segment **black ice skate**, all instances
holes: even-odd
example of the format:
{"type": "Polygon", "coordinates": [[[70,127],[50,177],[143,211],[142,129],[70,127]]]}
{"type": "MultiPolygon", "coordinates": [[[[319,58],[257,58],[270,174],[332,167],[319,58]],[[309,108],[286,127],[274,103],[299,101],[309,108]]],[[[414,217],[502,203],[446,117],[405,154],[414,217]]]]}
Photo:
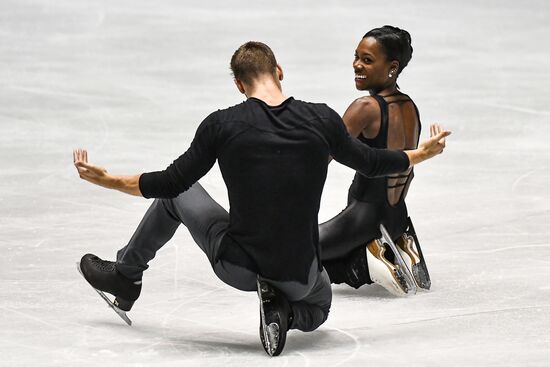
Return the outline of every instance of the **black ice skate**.
{"type": "Polygon", "coordinates": [[[286,335],[292,319],[291,310],[290,305],[282,293],[266,282],[257,279],[257,290],[260,302],[260,327],[259,329],[261,342],[267,354],[271,356],[278,356],[282,351],[286,341],[286,335]]]}
{"type": "Polygon", "coordinates": [[[117,314],[129,325],[133,324],[126,314],[131,308],[136,299],[139,297],[142,285],[140,281],[133,281],[126,278],[117,271],[114,262],[103,260],[92,254],[87,254],[82,257],[81,262],[77,262],[77,268],[79,272],[86,280],[117,314]],[[115,300],[111,301],[103,292],[109,293],[115,296],[115,300]]]}
{"type": "Polygon", "coordinates": [[[431,282],[426,263],[411,220],[409,216],[407,230],[397,242],[397,247],[406,263],[411,270],[417,286],[422,289],[429,290],[431,286],[431,282]]]}

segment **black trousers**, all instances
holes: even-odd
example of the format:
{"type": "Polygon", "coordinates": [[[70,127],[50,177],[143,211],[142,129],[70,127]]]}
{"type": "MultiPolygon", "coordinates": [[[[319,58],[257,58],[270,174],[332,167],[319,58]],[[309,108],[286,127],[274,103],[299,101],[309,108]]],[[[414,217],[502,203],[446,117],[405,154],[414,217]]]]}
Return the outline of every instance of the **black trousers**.
{"type": "MultiPolygon", "coordinates": [[[[194,240],[206,255],[216,275],[227,284],[242,291],[256,291],[257,274],[248,269],[220,259],[216,260],[220,245],[229,225],[229,215],[225,209],[212,199],[200,184],[196,183],[190,189],[173,199],[156,199],[147,211],[128,244],[117,252],[117,270],[127,277],[134,280],[141,279],[144,271],[148,268],[148,264],[156,254],[173,236],[180,224],[186,226],[194,240]]],[[[311,265],[307,284],[291,281],[280,281],[265,279],[283,292],[290,302],[294,316],[292,327],[303,331],[311,331],[317,328],[327,319],[332,299],[330,281],[325,270],[319,273],[317,259],[311,265]]]]}

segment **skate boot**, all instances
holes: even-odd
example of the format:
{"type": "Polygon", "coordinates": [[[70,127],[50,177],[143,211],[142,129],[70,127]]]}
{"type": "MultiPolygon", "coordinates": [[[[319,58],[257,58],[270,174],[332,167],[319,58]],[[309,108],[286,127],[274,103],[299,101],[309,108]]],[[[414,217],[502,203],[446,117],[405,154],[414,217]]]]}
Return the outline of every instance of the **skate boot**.
{"type": "Polygon", "coordinates": [[[426,264],[422,255],[417,246],[413,237],[405,232],[399,239],[396,244],[398,249],[406,264],[413,274],[415,283],[418,287],[426,290],[430,290],[431,282],[426,264]]]}
{"type": "Polygon", "coordinates": [[[369,276],[365,247],[360,247],[351,252],[344,258],[326,261],[323,262],[323,266],[328,274],[332,284],[339,284],[344,283],[356,289],[365,284],[371,284],[372,282],[369,276]]]}
{"type": "Polygon", "coordinates": [[[278,290],[266,282],[257,279],[257,290],[260,302],[260,325],[259,329],[260,339],[264,349],[269,356],[278,356],[282,351],[285,345],[287,332],[292,322],[292,311],[289,303],[283,294],[278,290]]]}
{"type": "Polygon", "coordinates": [[[142,281],[133,281],[125,277],[117,271],[114,262],[103,260],[92,254],[85,254],[77,265],[78,270],[86,280],[120,317],[131,326],[131,320],[127,317],[126,312],[131,310],[133,304],[140,294],[142,285],[142,281]],[[109,293],[115,296],[114,301],[111,301],[103,292],[109,293]]]}
{"type": "Polygon", "coordinates": [[[378,239],[370,242],[366,248],[366,255],[370,277],[373,282],[380,285],[393,294],[397,296],[406,296],[409,292],[409,288],[406,280],[406,276],[400,268],[400,267],[388,259],[393,257],[388,252],[386,246],[378,239]]]}
{"type": "Polygon", "coordinates": [[[350,253],[346,259],[346,284],[357,289],[365,284],[372,284],[373,282],[370,277],[369,274],[368,262],[366,252],[364,247],[360,247],[350,253]]]}

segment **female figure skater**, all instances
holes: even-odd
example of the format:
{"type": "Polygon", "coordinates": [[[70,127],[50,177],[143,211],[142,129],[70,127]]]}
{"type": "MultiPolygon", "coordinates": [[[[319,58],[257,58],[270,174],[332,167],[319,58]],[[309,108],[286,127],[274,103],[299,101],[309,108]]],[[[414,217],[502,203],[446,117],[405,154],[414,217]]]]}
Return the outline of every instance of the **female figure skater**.
{"type": "MultiPolygon", "coordinates": [[[[417,250],[408,236],[403,237],[408,225],[408,216],[405,200],[409,186],[413,178],[413,172],[411,168],[401,174],[377,178],[367,178],[357,171],[348,193],[348,205],[339,215],[320,225],[320,242],[322,250],[322,261],[333,283],[346,283],[355,288],[374,282],[381,285],[393,294],[402,295],[407,294],[407,287],[399,277],[394,264],[394,254],[376,239],[382,237],[378,225],[383,224],[400,249],[417,250]]],[[[415,149],[418,145],[421,127],[418,110],[411,98],[399,90],[397,79],[410,60],[413,52],[410,35],[407,31],[388,25],[372,30],[365,34],[357,47],[353,64],[356,89],[369,91],[369,95],[357,99],[348,108],[343,117],[349,133],[371,147],[397,149],[415,149]]],[[[412,263],[419,262],[418,254],[402,253],[404,258],[412,263]]],[[[429,288],[429,279],[423,288],[429,288]]]]}

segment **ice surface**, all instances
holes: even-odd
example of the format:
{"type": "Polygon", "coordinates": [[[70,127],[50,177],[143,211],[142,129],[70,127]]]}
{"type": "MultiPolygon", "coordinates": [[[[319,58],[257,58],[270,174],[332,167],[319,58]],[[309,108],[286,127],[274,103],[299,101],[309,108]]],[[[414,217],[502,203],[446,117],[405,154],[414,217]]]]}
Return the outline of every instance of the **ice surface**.
{"type": "MultiPolygon", "coordinates": [[[[213,1],[199,2],[168,1],[4,0],[0,3],[0,242],[0,366],[246,366],[550,366],[550,187],[550,142],[549,72],[550,6],[547,1],[359,1],[213,1]],[[359,93],[354,88],[351,62],[358,39],[369,29],[384,24],[400,25],[412,33],[414,53],[398,84],[418,103],[424,125],[436,120],[454,131],[444,155],[418,168],[407,202],[433,278],[432,291],[404,299],[395,298],[374,285],[356,290],[343,286],[334,287],[334,302],[328,322],[313,333],[290,332],[283,356],[269,360],[262,349],[258,335],[258,305],[256,295],[231,289],[215,278],[206,260],[183,227],[159,254],[144,277],[143,295],[130,313],[134,326],[126,326],[78,275],[73,264],[87,251],[109,259],[125,244],[147,207],[149,201],[94,187],[78,179],[72,164],[72,148],[87,147],[91,161],[122,175],[163,168],[186,149],[200,121],[213,110],[242,101],[233,85],[227,64],[234,49],[250,38],[270,43],[285,71],[284,90],[300,99],[326,102],[341,113],[359,93]]],[[[323,198],[320,220],[329,219],[343,209],[352,171],[332,163],[323,198]]],[[[226,192],[217,169],[200,181],[227,208],[226,192]]]]}

